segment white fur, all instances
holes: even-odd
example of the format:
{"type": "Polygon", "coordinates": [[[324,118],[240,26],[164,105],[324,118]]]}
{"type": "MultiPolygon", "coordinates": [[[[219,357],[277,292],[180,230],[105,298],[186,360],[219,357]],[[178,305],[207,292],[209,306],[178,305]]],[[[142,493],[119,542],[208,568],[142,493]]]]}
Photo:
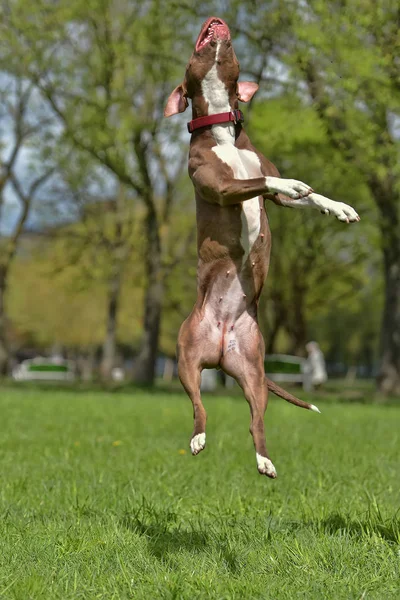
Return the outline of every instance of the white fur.
{"type": "Polygon", "coordinates": [[[344,203],[334,201],[321,195],[314,193],[308,185],[300,181],[289,179],[282,179],[274,177],[266,177],[266,184],[270,191],[287,195],[296,202],[282,200],[283,206],[290,206],[294,208],[302,208],[309,207],[314,208],[326,214],[332,214],[338,218],[338,220],[345,222],[351,222],[358,221],[359,217],[355,210],[350,206],[344,203]],[[301,198],[297,197],[302,193],[307,195],[301,198]]]}
{"type": "MultiPolygon", "coordinates": [[[[245,179],[262,176],[260,163],[255,153],[245,150],[240,150],[235,147],[235,133],[234,124],[231,122],[212,126],[212,132],[217,144],[213,150],[220,159],[231,167],[236,179],[245,179]]],[[[208,115],[231,111],[229,96],[225,84],[219,79],[216,62],[202,81],[202,89],[203,95],[208,104],[208,115]]],[[[251,249],[260,232],[260,207],[258,197],[243,202],[241,215],[242,225],[241,243],[244,250],[242,265],[246,262],[251,249]]],[[[217,62],[220,45],[220,41],[217,46],[216,59],[217,62]]]]}
{"type": "MultiPolygon", "coordinates": [[[[203,96],[208,104],[208,114],[211,115],[223,112],[231,112],[228,92],[224,83],[219,79],[217,67],[217,62],[221,42],[218,40],[215,63],[206,75],[201,83],[203,96]]],[[[228,143],[233,145],[235,140],[235,130],[233,122],[221,124],[212,126],[212,133],[218,144],[228,143]]]]}
{"type": "Polygon", "coordinates": [[[217,46],[215,59],[215,63],[218,63],[220,49],[221,45],[221,41],[219,39],[217,42],[217,46]]]}
{"type": "MultiPolygon", "coordinates": [[[[245,179],[262,176],[260,163],[256,154],[247,150],[239,150],[233,145],[227,143],[215,146],[213,150],[220,159],[231,167],[235,178],[238,179],[245,179]]],[[[259,197],[255,197],[243,202],[242,207],[241,220],[242,220],[241,243],[244,250],[242,265],[244,265],[248,257],[252,247],[259,236],[261,224],[260,219],[260,208],[259,197]]]]}
{"type": "Polygon", "coordinates": [[[301,207],[311,207],[321,211],[325,214],[331,214],[343,222],[351,222],[358,221],[359,217],[356,211],[350,206],[344,203],[335,201],[318,194],[313,193],[308,196],[297,201],[295,204],[301,207]]]}
{"type": "Polygon", "coordinates": [[[271,192],[276,193],[281,193],[286,195],[293,199],[297,199],[300,193],[309,193],[312,191],[310,187],[302,182],[297,180],[291,179],[283,179],[276,177],[267,176],[265,179],[266,185],[271,192]]]}
{"type": "Polygon", "coordinates": [[[244,254],[242,260],[242,267],[245,263],[249,255],[250,251],[258,237],[260,233],[261,222],[260,221],[260,207],[259,198],[257,197],[246,201],[243,204],[241,216],[242,225],[241,236],[241,244],[244,250],[244,254]]]}
{"type": "Polygon", "coordinates": [[[190,443],[191,451],[193,455],[196,455],[205,448],[206,440],[206,435],[205,433],[201,433],[196,435],[192,438],[190,443]]]}
{"type": "Polygon", "coordinates": [[[322,413],[321,412],[318,408],[317,406],[313,405],[311,405],[311,410],[318,413],[322,413]]]}
{"type": "Polygon", "coordinates": [[[267,458],[262,456],[257,453],[256,452],[257,467],[259,472],[262,474],[268,475],[273,477],[277,475],[276,470],[272,462],[267,458]]]}
{"type": "MultiPolygon", "coordinates": [[[[247,150],[239,150],[233,145],[226,143],[214,147],[213,150],[218,157],[225,163],[230,166],[236,179],[245,179],[262,176],[260,163],[256,154],[247,150]]],[[[241,220],[242,220],[241,243],[244,250],[244,255],[242,261],[242,265],[244,265],[248,257],[252,247],[259,236],[261,224],[260,219],[260,206],[259,197],[255,197],[243,202],[242,207],[241,220]]]]}

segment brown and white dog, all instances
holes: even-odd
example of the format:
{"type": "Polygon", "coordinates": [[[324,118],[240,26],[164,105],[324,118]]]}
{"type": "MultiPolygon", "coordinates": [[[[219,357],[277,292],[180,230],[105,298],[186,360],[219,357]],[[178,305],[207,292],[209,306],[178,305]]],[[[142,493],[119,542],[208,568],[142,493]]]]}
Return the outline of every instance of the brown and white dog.
{"type": "Polygon", "coordinates": [[[253,82],[238,82],[239,64],[232,46],[229,28],[223,20],[211,16],[202,27],[182,83],[170,95],[165,111],[167,117],[185,111],[191,98],[193,119],[188,125],[191,136],[189,159],[189,173],[195,189],[197,213],[198,271],[198,295],[193,311],[181,326],[178,341],[178,369],[181,382],[194,406],[194,431],[190,443],[192,454],[197,455],[205,446],[206,413],[200,397],[201,370],[218,366],[234,378],[242,388],[251,410],[251,432],[255,446],[258,472],[276,478],[276,470],[267,453],[264,430],[264,416],[267,405],[268,388],[293,404],[318,412],[317,408],[294,397],[265,377],[264,368],[265,345],[257,320],[257,304],[268,271],[271,243],[271,236],[263,200],[268,199],[282,206],[315,208],[326,214],[332,214],[345,223],[358,221],[359,217],[352,207],[317,194],[306,184],[292,179],[281,179],[275,166],[253,147],[240,122],[242,114],[238,110],[238,101],[248,102],[259,87],[253,82]]]}

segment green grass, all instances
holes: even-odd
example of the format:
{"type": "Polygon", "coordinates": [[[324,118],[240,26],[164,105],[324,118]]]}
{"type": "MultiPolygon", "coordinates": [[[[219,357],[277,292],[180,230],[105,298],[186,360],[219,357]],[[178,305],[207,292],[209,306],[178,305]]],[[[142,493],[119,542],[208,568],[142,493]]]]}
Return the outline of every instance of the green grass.
{"type": "Polygon", "coordinates": [[[266,419],[269,448],[279,476],[274,482],[258,475],[249,431],[248,405],[239,397],[204,397],[209,416],[206,450],[194,459],[187,450],[192,424],[190,402],[184,395],[152,392],[120,393],[32,390],[25,388],[0,390],[0,598],[29,599],[205,599],[387,599],[400,597],[399,465],[400,407],[320,402],[321,416],[299,409],[272,396],[266,419]]]}

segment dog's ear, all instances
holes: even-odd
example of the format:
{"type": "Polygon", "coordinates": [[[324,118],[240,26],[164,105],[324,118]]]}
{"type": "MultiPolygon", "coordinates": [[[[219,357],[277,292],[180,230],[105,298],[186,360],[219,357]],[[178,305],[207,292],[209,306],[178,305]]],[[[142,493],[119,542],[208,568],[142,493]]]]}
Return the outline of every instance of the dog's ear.
{"type": "Polygon", "coordinates": [[[259,85],[254,82],[238,82],[237,87],[237,96],[240,101],[244,102],[248,102],[253,96],[258,89],[259,85]]]}
{"type": "Polygon", "coordinates": [[[169,117],[175,114],[181,113],[185,111],[188,105],[188,102],[185,87],[181,84],[175,88],[169,97],[164,112],[164,117],[169,117]]]}

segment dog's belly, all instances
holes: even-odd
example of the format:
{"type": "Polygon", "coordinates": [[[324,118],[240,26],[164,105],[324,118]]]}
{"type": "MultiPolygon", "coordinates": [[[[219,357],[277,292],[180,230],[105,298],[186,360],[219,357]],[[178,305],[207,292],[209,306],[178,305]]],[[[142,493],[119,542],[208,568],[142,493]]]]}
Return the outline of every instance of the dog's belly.
{"type": "Polygon", "coordinates": [[[197,307],[201,310],[206,320],[215,327],[231,327],[245,313],[249,313],[255,316],[257,312],[257,301],[261,292],[268,268],[268,249],[258,247],[260,252],[254,252],[250,255],[250,259],[243,268],[239,257],[235,262],[226,260],[216,261],[211,265],[199,263],[198,278],[199,283],[198,292],[197,307]]]}
{"type": "MultiPolygon", "coordinates": [[[[214,146],[213,149],[214,153],[226,164],[231,167],[236,179],[245,179],[254,178],[262,176],[260,161],[255,153],[248,150],[235,148],[234,144],[226,143],[214,146]]],[[[261,225],[260,210],[260,199],[258,196],[242,202],[241,210],[242,208],[241,217],[242,227],[240,240],[244,253],[242,261],[242,265],[244,265],[255,242],[260,234],[261,225]]]]}
{"type": "Polygon", "coordinates": [[[212,283],[206,296],[204,304],[206,317],[215,324],[231,326],[243,312],[247,311],[249,307],[254,303],[255,296],[258,291],[255,290],[252,281],[243,281],[236,273],[232,273],[225,274],[225,271],[221,276],[216,278],[212,283]]]}
{"type": "Polygon", "coordinates": [[[226,275],[225,271],[213,281],[205,296],[195,309],[199,317],[198,329],[207,340],[207,344],[202,350],[202,364],[209,366],[217,366],[225,355],[234,350],[236,354],[241,354],[243,350],[242,345],[251,334],[252,328],[257,319],[257,304],[256,299],[260,291],[254,287],[254,281],[236,273],[226,275]]]}

